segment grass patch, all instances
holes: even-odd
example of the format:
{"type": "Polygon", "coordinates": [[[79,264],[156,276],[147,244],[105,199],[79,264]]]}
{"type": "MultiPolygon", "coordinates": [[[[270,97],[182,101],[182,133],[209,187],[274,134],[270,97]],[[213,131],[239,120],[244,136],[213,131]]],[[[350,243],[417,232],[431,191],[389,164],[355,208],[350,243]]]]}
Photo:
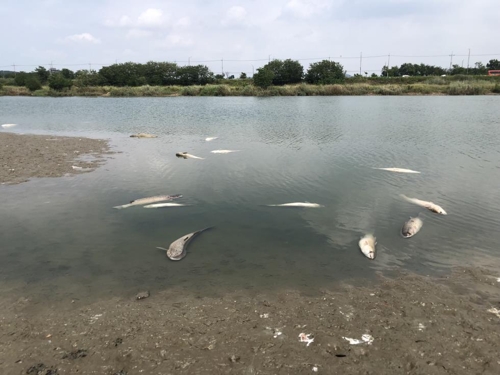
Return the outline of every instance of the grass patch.
{"type": "Polygon", "coordinates": [[[157,97],[180,96],[322,96],[377,95],[477,95],[500,93],[500,81],[493,77],[486,77],[496,79],[476,79],[470,76],[464,80],[458,80],[455,75],[451,81],[446,77],[426,77],[392,78],[365,78],[354,80],[347,79],[345,84],[315,85],[304,83],[294,85],[276,86],[271,86],[266,89],[256,87],[247,80],[238,80],[239,84],[235,85],[225,83],[200,86],[151,86],[147,85],[135,87],[92,86],[84,87],[74,86],[68,89],[58,91],[50,89],[46,86],[39,90],[31,92],[25,87],[6,85],[0,88],[0,95],[7,96],[35,96],[39,97],[50,96],[56,97],[69,96],[104,97],[157,97]]]}

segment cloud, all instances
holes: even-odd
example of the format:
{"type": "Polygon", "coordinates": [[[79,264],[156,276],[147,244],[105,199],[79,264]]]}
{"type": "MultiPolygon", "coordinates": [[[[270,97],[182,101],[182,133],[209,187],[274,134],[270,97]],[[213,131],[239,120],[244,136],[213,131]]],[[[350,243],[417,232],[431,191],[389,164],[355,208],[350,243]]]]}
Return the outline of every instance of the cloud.
{"type": "Polygon", "coordinates": [[[176,46],[185,47],[190,46],[194,44],[194,42],[192,38],[183,36],[179,34],[174,33],[169,35],[166,37],[167,45],[172,46],[176,46]]]}
{"type": "Polygon", "coordinates": [[[161,27],[166,25],[168,17],[164,15],[163,10],[154,8],[149,8],[141,13],[134,19],[126,15],[121,16],[118,20],[108,19],[104,21],[104,25],[110,27],[135,27],[150,28],[161,27]]]}
{"type": "Polygon", "coordinates": [[[161,26],[163,25],[165,20],[163,15],[163,11],[159,9],[155,9],[151,8],[145,11],[139,15],[138,20],[137,22],[139,26],[148,27],[154,27],[161,26]]]}
{"type": "Polygon", "coordinates": [[[222,21],[221,23],[224,25],[238,24],[242,24],[246,22],[247,14],[247,12],[245,8],[240,6],[233,6],[227,10],[225,17],[222,21]]]}
{"type": "Polygon", "coordinates": [[[183,17],[181,18],[173,25],[177,28],[186,28],[190,26],[191,25],[191,21],[189,17],[183,17]]]}
{"type": "Polygon", "coordinates": [[[152,35],[152,32],[147,30],[137,29],[130,29],[126,35],[127,38],[144,38],[152,35]]]}
{"type": "Polygon", "coordinates": [[[332,6],[332,1],[324,0],[290,0],[284,7],[285,12],[289,13],[296,17],[301,18],[309,18],[314,15],[324,11],[328,9],[332,6]]]}
{"type": "Polygon", "coordinates": [[[65,37],[63,40],[64,42],[75,43],[88,43],[97,44],[101,43],[100,39],[95,38],[94,36],[89,33],[83,33],[81,34],[77,34],[65,37]]]}

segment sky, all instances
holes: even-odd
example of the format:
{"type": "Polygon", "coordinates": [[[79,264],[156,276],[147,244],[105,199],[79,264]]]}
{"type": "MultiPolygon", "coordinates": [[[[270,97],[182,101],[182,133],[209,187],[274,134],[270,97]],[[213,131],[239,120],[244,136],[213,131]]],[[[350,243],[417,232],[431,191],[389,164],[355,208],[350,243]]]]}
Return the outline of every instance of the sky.
{"type": "Polygon", "coordinates": [[[306,69],[312,63],[326,59],[340,62],[349,73],[379,73],[384,64],[399,65],[405,62],[420,63],[449,67],[450,63],[467,66],[468,54],[470,48],[470,65],[477,61],[486,62],[494,58],[500,59],[500,23],[498,19],[500,12],[498,0],[241,0],[192,0],[174,1],[146,0],[2,0],[0,8],[0,33],[2,41],[0,49],[0,69],[21,71],[31,71],[38,66],[73,69],[95,69],[118,62],[174,61],[182,65],[206,64],[215,73],[225,72],[237,75],[242,71],[250,75],[270,59],[298,59],[306,69]]]}

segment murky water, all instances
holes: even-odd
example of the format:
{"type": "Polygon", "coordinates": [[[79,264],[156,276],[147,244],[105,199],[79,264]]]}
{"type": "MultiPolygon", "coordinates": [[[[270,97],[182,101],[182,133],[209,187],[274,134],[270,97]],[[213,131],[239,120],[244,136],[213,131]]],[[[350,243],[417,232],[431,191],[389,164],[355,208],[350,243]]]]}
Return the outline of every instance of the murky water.
{"type": "Polygon", "coordinates": [[[331,285],[339,280],[371,278],[376,272],[403,269],[429,274],[444,271],[454,265],[479,265],[495,267],[499,265],[500,221],[500,112],[497,97],[349,97],[287,98],[19,98],[1,97],[0,102],[0,123],[18,123],[12,132],[86,136],[110,139],[114,149],[121,152],[95,172],[73,177],[35,180],[21,185],[0,186],[0,282],[20,286],[42,296],[68,297],[113,295],[144,289],[157,289],[179,286],[203,296],[230,289],[299,288],[306,290],[331,285]],[[134,199],[159,194],[183,194],[182,202],[192,206],[154,210],[137,207],[120,210],[111,208],[134,199]],[[156,246],[166,247],[179,236],[207,226],[216,227],[191,242],[187,257],[180,262],[171,262],[156,246]],[[378,257],[372,262],[360,253],[357,242],[365,232],[374,232],[378,240],[378,257]],[[425,222],[421,232],[411,239],[403,239],[399,233],[404,221],[420,212],[425,222]],[[439,216],[401,200],[399,194],[431,201],[444,207],[449,216],[439,216]],[[326,207],[315,209],[268,207],[264,205],[296,201],[316,202],[326,207]],[[422,174],[399,174],[376,170],[370,167],[398,167],[419,170],[422,174]],[[132,139],[130,133],[147,132],[160,135],[158,139],[132,139]],[[176,159],[175,152],[187,151],[206,160],[176,159]],[[230,154],[211,154],[213,149],[234,149],[242,151],[230,154]],[[207,136],[219,136],[213,142],[204,142],[207,136]]]}

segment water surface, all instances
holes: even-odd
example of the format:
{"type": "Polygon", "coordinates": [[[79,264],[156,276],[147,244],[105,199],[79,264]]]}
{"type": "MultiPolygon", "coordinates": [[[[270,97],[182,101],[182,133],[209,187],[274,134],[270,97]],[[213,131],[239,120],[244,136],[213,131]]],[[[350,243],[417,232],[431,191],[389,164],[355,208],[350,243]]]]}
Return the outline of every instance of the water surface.
{"type": "Polygon", "coordinates": [[[84,136],[110,139],[116,155],[95,172],[72,177],[39,179],[15,186],[0,186],[0,272],[1,282],[54,298],[113,295],[144,289],[160,289],[175,286],[200,295],[214,294],[233,289],[300,288],[307,292],[344,280],[370,281],[377,271],[408,270],[426,274],[445,272],[453,265],[477,265],[493,267],[499,266],[500,218],[500,141],[498,97],[408,97],[164,98],[0,98],[0,123],[18,123],[9,132],[84,136]],[[153,210],[136,207],[120,210],[111,208],[134,199],[159,194],[183,194],[182,202],[193,206],[153,210]],[[173,263],[156,246],[167,246],[180,236],[209,225],[215,228],[191,242],[187,258],[173,263]],[[357,244],[360,237],[370,231],[378,238],[377,258],[372,262],[362,255],[357,244]],[[424,222],[423,230],[412,239],[403,239],[399,233],[404,221],[420,212],[424,222]],[[449,216],[439,216],[399,199],[399,194],[431,201],[444,207],[449,216]],[[264,205],[308,200],[326,206],[318,209],[277,208],[264,205]],[[398,167],[419,170],[422,174],[398,174],[372,169],[372,167],[398,167]],[[158,139],[133,139],[128,135],[139,132],[159,134],[158,139]],[[185,150],[206,160],[183,160],[174,156],[185,150]],[[224,155],[210,154],[213,149],[234,149],[242,151],[224,155]],[[217,141],[205,142],[207,136],[218,136],[217,141]]]}

